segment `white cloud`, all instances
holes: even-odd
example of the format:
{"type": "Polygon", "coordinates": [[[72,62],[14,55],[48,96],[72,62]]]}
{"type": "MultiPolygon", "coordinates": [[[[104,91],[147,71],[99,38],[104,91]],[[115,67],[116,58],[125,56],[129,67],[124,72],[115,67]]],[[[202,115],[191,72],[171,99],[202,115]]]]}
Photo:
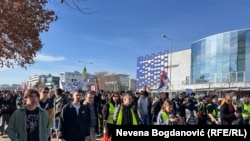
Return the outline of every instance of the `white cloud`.
{"type": "Polygon", "coordinates": [[[65,59],[64,57],[58,57],[50,56],[42,54],[37,54],[36,58],[35,59],[35,60],[49,62],[61,61],[65,59]]]}

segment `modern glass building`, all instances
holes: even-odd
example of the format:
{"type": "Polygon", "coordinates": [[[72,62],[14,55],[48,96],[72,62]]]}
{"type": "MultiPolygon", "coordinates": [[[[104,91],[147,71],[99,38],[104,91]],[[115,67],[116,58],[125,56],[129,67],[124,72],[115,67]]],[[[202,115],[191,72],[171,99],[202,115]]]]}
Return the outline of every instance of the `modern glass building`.
{"type": "Polygon", "coordinates": [[[160,76],[162,71],[167,69],[168,63],[168,51],[162,51],[164,52],[154,53],[149,55],[143,56],[141,56],[137,58],[137,62],[136,85],[136,91],[138,91],[143,90],[145,86],[146,86],[148,90],[155,90],[158,88],[159,84],[160,76]]]}
{"type": "Polygon", "coordinates": [[[250,82],[250,28],[241,30],[226,32],[206,37],[193,43],[191,46],[191,74],[189,80],[188,78],[190,84],[218,83],[227,83],[250,82]]]}
{"type": "Polygon", "coordinates": [[[170,53],[172,57],[168,57],[168,52],[163,52],[144,56],[144,57],[137,57],[137,73],[136,90],[142,90],[146,85],[149,92],[157,89],[159,85],[159,80],[161,72],[164,69],[170,72],[171,84],[170,89],[166,90],[172,93],[184,91],[188,89],[201,94],[207,93],[211,93],[223,94],[224,91],[230,90],[234,90],[241,94],[250,94],[250,29],[241,29],[217,34],[203,38],[192,43],[190,48],[183,50],[170,53]],[[171,65],[168,65],[168,61],[171,65]]]}

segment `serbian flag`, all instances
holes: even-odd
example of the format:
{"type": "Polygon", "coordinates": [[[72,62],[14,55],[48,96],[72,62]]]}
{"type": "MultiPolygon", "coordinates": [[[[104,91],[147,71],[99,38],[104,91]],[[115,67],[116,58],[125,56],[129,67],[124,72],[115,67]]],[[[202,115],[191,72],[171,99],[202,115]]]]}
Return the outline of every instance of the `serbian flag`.
{"type": "Polygon", "coordinates": [[[99,92],[99,86],[98,81],[96,76],[95,87],[95,91],[98,92],[99,92]]]}
{"type": "Polygon", "coordinates": [[[163,70],[161,75],[160,78],[160,86],[158,88],[158,92],[160,92],[164,90],[167,86],[167,81],[169,80],[167,74],[168,73],[164,70],[163,70]]]}

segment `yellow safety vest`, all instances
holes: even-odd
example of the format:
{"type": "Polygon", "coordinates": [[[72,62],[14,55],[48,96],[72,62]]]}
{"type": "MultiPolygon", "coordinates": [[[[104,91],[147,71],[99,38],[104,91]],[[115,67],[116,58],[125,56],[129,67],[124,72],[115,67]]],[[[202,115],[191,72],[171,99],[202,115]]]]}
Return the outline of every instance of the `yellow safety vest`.
{"type": "Polygon", "coordinates": [[[244,119],[249,118],[250,116],[250,112],[248,112],[250,109],[250,104],[247,104],[243,103],[243,111],[242,115],[244,119]]]}
{"type": "Polygon", "coordinates": [[[161,112],[161,114],[163,122],[166,122],[169,118],[166,112],[161,112]]]}
{"type": "MultiPolygon", "coordinates": [[[[122,123],[123,112],[123,108],[121,107],[119,110],[118,116],[117,120],[116,125],[121,125],[122,123]]],[[[135,115],[133,110],[131,108],[132,118],[132,124],[134,125],[138,125],[138,123],[135,115]]]]}
{"type": "Polygon", "coordinates": [[[112,124],[114,124],[113,120],[114,114],[115,109],[112,103],[108,103],[109,105],[109,113],[107,121],[107,123],[112,124]]]}
{"type": "MultiPolygon", "coordinates": [[[[167,122],[165,121],[169,120],[169,117],[166,112],[161,112],[162,120],[162,122],[167,122]]],[[[174,125],[174,123],[170,122],[169,125],[174,125]]]]}
{"type": "MultiPolygon", "coordinates": [[[[217,108],[213,108],[213,110],[211,114],[212,114],[214,118],[217,118],[218,113],[218,109],[217,108]]],[[[209,106],[212,106],[212,104],[210,103],[206,106],[207,110],[209,106]]],[[[207,113],[208,113],[208,112],[207,111],[207,113]]]]}

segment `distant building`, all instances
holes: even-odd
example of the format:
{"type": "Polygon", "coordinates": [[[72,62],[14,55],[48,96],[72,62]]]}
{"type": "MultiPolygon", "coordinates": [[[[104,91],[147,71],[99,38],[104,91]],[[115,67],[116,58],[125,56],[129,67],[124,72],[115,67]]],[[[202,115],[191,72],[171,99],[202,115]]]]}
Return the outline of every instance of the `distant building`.
{"type": "Polygon", "coordinates": [[[52,90],[56,90],[54,89],[59,88],[60,81],[60,77],[58,76],[53,76],[49,74],[46,78],[46,82],[45,85],[52,90]]]}
{"type": "Polygon", "coordinates": [[[34,76],[29,78],[27,82],[27,85],[28,89],[33,89],[37,83],[38,84],[39,82],[43,82],[41,81],[45,79],[42,79],[43,75],[34,75],[34,76]]]}
{"type": "Polygon", "coordinates": [[[203,38],[196,41],[191,44],[191,48],[184,50],[172,52],[173,53],[164,52],[143,56],[137,58],[137,75],[136,90],[142,90],[146,85],[149,91],[155,91],[159,87],[161,71],[166,70],[171,82],[166,91],[171,92],[192,91],[198,94],[218,94],[220,97],[226,90],[232,90],[236,91],[238,96],[245,95],[245,94],[250,95],[250,29],[240,29],[242,30],[237,30],[220,33],[203,38]]]}
{"type": "Polygon", "coordinates": [[[29,78],[27,82],[27,86],[30,90],[30,88],[33,89],[38,89],[40,85],[41,86],[45,86],[49,88],[51,89],[49,90],[53,90],[59,87],[59,85],[60,77],[58,76],[53,76],[50,74],[46,75],[34,75],[34,76],[29,78]]]}
{"type": "Polygon", "coordinates": [[[20,84],[14,84],[10,85],[6,84],[2,84],[1,86],[0,84],[0,90],[22,90],[22,89],[20,84]]]}
{"type": "Polygon", "coordinates": [[[130,84],[131,86],[129,75],[125,74],[108,74],[107,76],[106,74],[104,78],[105,84],[106,85],[102,86],[107,91],[130,91],[131,89],[130,84]]]}
{"type": "Polygon", "coordinates": [[[129,83],[129,87],[128,90],[132,92],[135,92],[136,90],[136,79],[130,79],[129,83]]]}
{"type": "Polygon", "coordinates": [[[9,90],[10,86],[9,84],[2,84],[1,86],[0,84],[0,89],[7,89],[8,88],[9,90]]]}
{"type": "Polygon", "coordinates": [[[84,90],[90,90],[91,84],[92,86],[95,82],[95,80],[94,76],[88,73],[87,76],[87,78],[85,78],[81,75],[83,74],[77,71],[73,71],[75,72],[64,72],[60,73],[60,88],[64,89],[65,91],[69,91],[71,92],[76,88],[84,90]]]}
{"type": "Polygon", "coordinates": [[[70,82],[79,81],[83,81],[84,79],[82,75],[83,74],[77,71],[73,71],[75,72],[64,72],[60,73],[60,81],[63,82],[70,82]]]}
{"type": "Polygon", "coordinates": [[[237,30],[220,33],[203,38],[196,41],[191,44],[191,50],[192,54],[191,59],[191,67],[190,65],[191,72],[188,78],[189,87],[195,89],[196,91],[203,92],[211,91],[221,94],[225,91],[229,90],[233,90],[237,91],[241,94],[250,94],[250,46],[250,29],[240,29],[242,30],[237,30]]]}

